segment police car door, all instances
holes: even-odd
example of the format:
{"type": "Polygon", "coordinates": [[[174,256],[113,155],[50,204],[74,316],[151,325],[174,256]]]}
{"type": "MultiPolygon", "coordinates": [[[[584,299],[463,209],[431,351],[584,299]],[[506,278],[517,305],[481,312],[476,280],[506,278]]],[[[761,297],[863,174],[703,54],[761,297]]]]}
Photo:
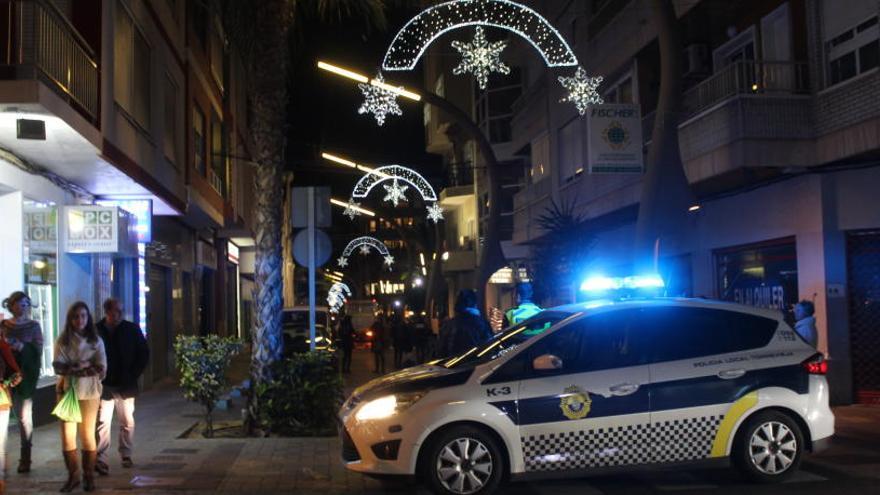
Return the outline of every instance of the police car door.
{"type": "Polygon", "coordinates": [[[685,306],[661,306],[641,309],[639,319],[645,322],[645,331],[653,340],[651,361],[651,414],[653,462],[660,463],[691,461],[724,456],[732,426],[747,407],[732,407],[737,401],[750,400],[749,393],[776,380],[777,370],[763,370],[749,357],[755,349],[767,345],[773,335],[778,321],[751,314],[713,308],[685,306]]]}
{"type": "Polygon", "coordinates": [[[518,417],[525,472],[569,470],[583,470],[648,462],[650,445],[648,388],[649,368],[644,362],[642,350],[635,348],[629,310],[616,310],[580,318],[529,346],[526,375],[520,383],[518,417]]]}

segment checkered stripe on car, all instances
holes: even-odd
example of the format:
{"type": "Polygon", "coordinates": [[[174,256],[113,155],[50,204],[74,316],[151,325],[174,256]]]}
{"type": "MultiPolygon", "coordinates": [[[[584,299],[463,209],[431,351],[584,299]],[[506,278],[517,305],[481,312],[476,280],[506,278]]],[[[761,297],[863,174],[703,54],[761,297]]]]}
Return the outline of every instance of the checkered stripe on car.
{"type": "Polygon", "coordinates": [[[666,421],[653,426],[646,424],[631,425],[535,435],[521,438],[526,471],[550,471],[643,464],[654,462],[662,463],[709,457],[713,441],[723,416],[701,417],[666,421]],[[656,455],[651,456],[652,436],[656,455]]]}
{"type": "Polygon", "coordinates": [[[661,422],[653,425],[652,430],[654,441],[655,457],[653,462],[662,463],[708,458],[711,453],[714,440],[723,417],[719,415],[678,419],[661,422]]]}

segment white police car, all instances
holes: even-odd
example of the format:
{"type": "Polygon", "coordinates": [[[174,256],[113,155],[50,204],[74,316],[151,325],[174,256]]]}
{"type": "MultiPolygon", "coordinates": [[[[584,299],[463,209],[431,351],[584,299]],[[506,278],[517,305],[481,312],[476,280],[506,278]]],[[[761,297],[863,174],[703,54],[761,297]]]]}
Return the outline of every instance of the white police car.
{"type": "Polygon", "coordinates": [[[547,310],[523,323],[505,330],[484,346],[437,364],[414,367],[379,378],[355,390],[339,412],[343,441],[343,460],[349,469],[370,474],[417,475],[439,493],[468,494],[492,492],[503,480],[579,476],[644,466],[716,465],[732,461],[747,477],[760,482],[782,481],[796,470],[806,452],[820,451],[834,433],[834,417],[828,404],[827,362],[783,321],[780,313],[727,303],[687,299],[648,299],[582,303],[547,310]]]}

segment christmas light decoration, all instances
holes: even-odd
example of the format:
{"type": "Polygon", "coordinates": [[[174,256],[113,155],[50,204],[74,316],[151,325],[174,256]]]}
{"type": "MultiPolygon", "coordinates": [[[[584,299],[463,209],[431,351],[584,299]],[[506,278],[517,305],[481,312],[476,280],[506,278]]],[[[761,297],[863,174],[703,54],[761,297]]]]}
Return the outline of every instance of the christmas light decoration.
{"type": "MultiPolygon", "coordinates": [[[[346,201],[342,201],[331,197],[330,202],[335,205],[340,206],[347,210],[350,208],[355,212],[355,216],[362,214],[365,214],[369,216],[375,216],[375,213],[359,206],[361,203],[356,203],[351,200],[346,201]]],[[[350,215],[346,210],[343,214],[346,215],[350,215]]]]}
{"type": "Polygon", "coordinates": [[[603,100],[596,90],[603,80],[602,76],[592,77],[588,77],[585,70],[580,66],[573,77],[566,77],[562,76],[558,77],[559,81],[568,92],[568,95],[559,101],[564,102],[568,101],[574,103],[580,115],[584,115],[589,105],[594,104],[602,104],[603,100]]]}
{"type": "MultiPolygon", "coordinates": [[[[386,114],[397,115],[403,115],[397,101],[398,94],[376,84],[359,83],[358,86],[362,92],[365,100],[358,110],[359,115],[367,113],[373,114],[379,126],[384,125],[386,114]]],[[[374,80],[384,84],[384,79],[380,73],[374,80]]]]}
{"type": "Polygon", "coordinates": [[[408,187],[407,185],[401,186],[399,183],[397,178],[394,178],[391,185],[382,185],[386,192],[386,194],[382,201],[390,201],[396,208],[401,200],[406,202],[407,200],[404,194],[408,187]]]}
{"type": "Polygon", "coordinates": [[[349,297],[351,297],[352,293],[349,287],[344,283],[340,282],[336,282],[329,288],[327,299],[329,309],[331,313],[338,313],[340,308],[341,308],[349,297]]]}
{"type": "Polygon", "coordinates": [[[436,223],[443,219],[443,209],[436,202],[427,207],[427,215],[428,219],[436,223]]]}
{"type": "Polygon", "coordinates": [[[467,43],[456,41],[451,42],[452,47],[462,55],[462,60],[458,66],[453,69],[453,74],[458,75],[469,72],[474,74],[480,89],[485,89],[487,85],[489,72],[497,72],[505,75],[510,73],[510,68],[500,60],[500,54],[506,46],[506,42],[500,41],[488,42],[485,37],[483,29],[477,26],[473,42],[467,43]]]}
{"type": "Polygon", "coordinates": [[[393,256],[389,254],[384,257],[384,264],[388,266],[389,268],[393,265],[394,261],[395,261],[393,256]]]}
{"type": "MultiPolygon", "coordinates": [[[[344,250],[341,257],[337,259],[337,264],[341,267],[347,266],[349,261],[348,259],[356,249],[360,248],[361,254],[369,254],[370,250],[374,249],[385,258],[385,264],[388,264],[388,257],[390,257],[390,253],[384,243],[374,237],[368,236],[362,236],[350,241],[344,250]]],[[[393,264],[393,256],[392,261],[393,264]]]]}
{"type": "Polygon", "coordinates": [[[351,199],[346,206],[343,214],[353,220],[361,214],[360,203],[355,202],[351,199]]]}
{"type": "Polygon", "coordinates": [[[507,30],[524,38],[538,50],[548,66],[553,67],[579,65],[576,56],[557,30],[543,17],[531,8],[509,0],[453,0],[427,8],[411,19],[397,34],[386,52],[382,66],[382,70],[412,70],[431,43],[448,31],[467,26],[489,26],[507,30]]]}
{"type": "Polygon", "coordinates": [[[377,168],[360,179],[356,184],[352,193],[352,197],[360,199],[366,198],[377,184],[390,180],[404,182],[418,191],[424,201],[437,201],[437,196],[433,188],[427,180],[417,172],[409,168],[398,165],[385,165],[377,168]]]}

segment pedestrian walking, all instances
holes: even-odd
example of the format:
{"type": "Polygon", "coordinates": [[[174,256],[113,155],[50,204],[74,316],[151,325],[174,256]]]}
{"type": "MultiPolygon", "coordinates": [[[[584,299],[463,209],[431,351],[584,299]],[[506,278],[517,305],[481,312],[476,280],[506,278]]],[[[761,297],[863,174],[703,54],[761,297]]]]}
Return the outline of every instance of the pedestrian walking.
{"type": "Polygon", "coordinates": [[[0,324],[2,335],[11,347],[13,356],[21,371],[21,383],[12,391],[12,409],[19,422],[20,446],[20,455],[17,472],[22,473],[30,472],[33,430],[33,399],[40,373],[44,339],[42,329],[38,322],[30,318],[31,301],[27,293],[16,291],[3,301],[3,307],[10,311],[12,318],[3,320],[0,324]]]}
{"type": "Polygon", "coordinates": [[[815,307],[813,302],[806,300],[802,300],[794,306],[795,327],[795,331],[809,344],[815,348],[818,344],[818,334],[816,326],[816,321],[814,315],[815,307]]]}
{"type": "Polygon", "coordinates": [[[119,421],[118,448],[123,468],[129,468],[133,466],[132,454],[135,429],[134,413],[135,409],[135,399],[139,391],[139,379],[149,362],[149,349],[145,338],[139,326],[123,318],[123,307],[119,299],[109,298],[103,303],[104,317],[97,325],[97,331],[104,344],[107,360],[107,371],[103,383],[103,388],[96,427],[97,443],[97,454],[96,471],[103,476],[109,474],[109,466],[107,457],[111,442],[110,438],[114,413],[119,421]]]}
{"type": "Polygon", "coordinates": [[[77,436],[80,440],[82,451],[82,483],[85,491],[95,491],[94,473],[97,454],[95,428],[102,390],[102,381],[105,377],[107,366],[106,354],[102,339],[98,335],[91,313],[86,303],[79,301],[70,306],[66,316],[63,331],[55,343],[53,365],[54,370],[58,378],[56,389],[58,400],[72,387],[75,392],[81,414],[81,422],[61,421],[61,428],[63,456],[69,477],[60,491],[69,492],[80,486],[79,469],[79,461],[77,453],[77,436]]]}
{"type": "Polygon", "coordinates": [[[13,355],[12,348],[1,335],[0,338],[0,373],[0,418],[0,495],[5,494],[7,472],[6,451],[6,445],[8,425],[12,403],[11,393],[13,388],[20,384],[22,380],[22,376],[21,371],[13,355]]]}
{"type": "Polygon", "coordinates": [[[440,330],[437,352],[437,357],[444,358],[458,355],[482,344],[492,338],[492,333],[488,323],[483,319],[477,306],[477,297],[475,291],[468,289],[463,289],[458,293],[455,305],[455,316],[446,322],[440,330]]]}
{"type": "Polygon", "coordinates": [[[352,323],[352,319],[350,315],[345,315],[339,326],[339,332],[341,347],[343,352],[342,367],[342,373],[351,373],[351,366],[352,354],[354,346],[355,330],[352,323]]]}
{"type": "Polygon", "coordinates": [[[372,333],[373,333],[371,345],[371,349],[374,357],[374,373],[383,374],[385,373],[385,359],[384,355],[386,338],[385,334],[387,325],[383,321],[381,317],[376,318],[371,326],[372,333]]]}
{"type": "Polygon", "coordinates": [[[531,283],[527,282],[520,282],[517,286],[516,291],[518,303],[516,307],[512,308],[505,313],[504,318],[503,328],[518,324],[540,313],[544,309],[532,302],[533,294],[533,289],[531,283]]]}
{"type": "Polygon", "coordinates": [[[394,365],[395,369],[400,369],[403,367],[404,355],[412,350],[412,341],[409,327],[399,314],[394,314],[391,320],[391,329],[394,351],[394,365]]]}

